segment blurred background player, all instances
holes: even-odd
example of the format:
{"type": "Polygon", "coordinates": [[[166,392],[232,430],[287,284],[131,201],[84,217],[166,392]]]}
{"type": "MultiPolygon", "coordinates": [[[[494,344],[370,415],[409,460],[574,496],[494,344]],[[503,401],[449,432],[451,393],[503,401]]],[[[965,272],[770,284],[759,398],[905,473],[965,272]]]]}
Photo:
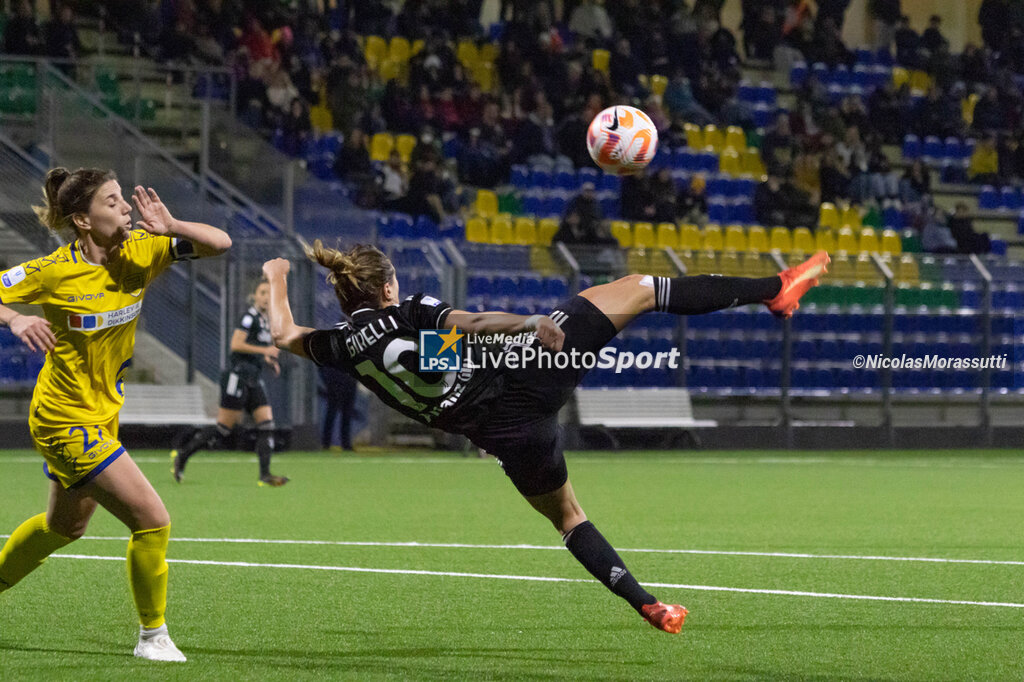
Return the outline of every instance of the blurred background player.
{"type": "Polygon", "coordinates": [[[348,374],[334,367],[322,366],[317,369],[321,380],[325,404],[321,438],[322,449],[327,450],[332,448],[335,428],[335,422],[339,423],[340,446],[342,451],[353,451],[352,430],[353,419],[355,415],[358,382],[348,374]]]}
{"type": "Polygon", "coordinates": [[[481,363],[480,352],[498,353],[504,345],[499,341],[492,348],[470,343],[465,355],[474,361],[455,372],[420,372],[419,367],[419,330],[452,329],[444,338],[449,344],[458,341],[457,331],[488,335],[535,332],[532,346],[579,355],[596,354],[636,316],[654,310],[683,315],[701,314],[745,304],[764,303],[776,316],[789,317],[826,268],[830,258],[822,250],[802,264],[767,278],[700,276],[674,278],[633,275],[588,289],[556,306],[549,315],[522,316],[499,312],[472,313],[455,309],[435,298],[419,293],[400,302],[396,270],[390,260],[374,246],[358,245],[345,252],[325,247],[317,239],[306,255],[330,271],[328,279],[348,320],[331,330],[317,330],[295,325],[287,297],[288,260],[275,259],[262,266],[271,288],[271,328],[276,345],[297,355],[350,372],[390,407],[428,426],[463,435],[501,461],[504,472],[532,506],[552,522],[573,556],[612,592],[626,600],[650,624],[669,633],[679,633],[687,612],[682,606],[661,603],[637,582],[612,546],[586,517],[573,492],[563,455],[558,413],[587,372],[582,363],[511,364],[507,367],[481,363]]]}
{"type": "Polygon", "coordinates": [[[30,403],[29,427],[34,443],[44,460],[44,473],[51,479],[48,508],[15,528],[0,552],[0,593],[12,587],[58,549],[83,536],[97,505],[103,506],[131,530],[127,553],[128,580],[139,616],[140,632],[134,656],[159,661],[186,661],[168,634],[165,618],[168,567],[166,557],[171,522],[164,503],[118,440],[118,414],[124,401],[123,378],[133,355],[135,334],[146,286],[174,261],[223,254],[232,244],[227,234],[212,226],[175,220],[153,190],[136,187],[132,198],[142,217],[133,231],[131,209],[112,170],[55,168],[46,175],[43,206],[35,208],[41,222],[53,231],[71,234],[73,241],[50,254],[0,273],[0,318],[29,349],[48,353],[30,403]],[[34,303],[42,306],[44,317],[21,315],[2,304],[34,303]]]}
{"type": "Polygon", "coordinates": [[[243,315],[231,338],[229,366],[221,375],[221,395],[217,423],[196,432],[180,450],[171,450],[174,480],[181,483],[188,459],[200,449],[214,447],[226,441],[246,412],[251,415],[257,434],[255,447],[259,460],[259,485],[278,487],[288,482],[289,478],[270,474],[270,462],[274,447],[275,423],[262,373],[264,366],[269,366],[277,376],[280,372],[278,361],[279,350],[273,345],[266,315],[270,290],[266,281],[259,281],[249,298],[250,306],[243,315]]]}

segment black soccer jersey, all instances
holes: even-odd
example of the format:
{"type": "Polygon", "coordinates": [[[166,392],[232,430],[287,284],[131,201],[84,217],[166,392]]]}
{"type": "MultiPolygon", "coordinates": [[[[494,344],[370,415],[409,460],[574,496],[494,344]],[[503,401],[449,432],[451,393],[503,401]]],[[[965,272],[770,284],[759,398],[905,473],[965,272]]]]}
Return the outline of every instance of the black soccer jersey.
{"type": "MultiPolygon", "coordinates": [[[[268,318],[254,307],[250,307],[242,317],[237,328],[246,332],[245,343],[256,346],[269,346],[273,343],[268,318]]],[[[247,353],[232,352],[230,358],[231,367],[236,367],[240,365],[251,365],[258,371],[262,369],[265,363],[264,356],[247,353]]]]}
{"type": "Polygon", "coordinates": [[[419,329],[443,329],[451,306],[427,295],[417,293],[398,305],[380,309],[363,308],[354,312],[350,321],[341,323],[333,330],[318,330],[308,335],[304,341],[305,352],[316,364],[337,367],[351,374],[389,406],[424,424],[460,433],[473,428],[486,417],[485,402],[501,392],[503,381],[500,371],[464,362],[461,372],[427,372],[419,370],[419,329]]]}

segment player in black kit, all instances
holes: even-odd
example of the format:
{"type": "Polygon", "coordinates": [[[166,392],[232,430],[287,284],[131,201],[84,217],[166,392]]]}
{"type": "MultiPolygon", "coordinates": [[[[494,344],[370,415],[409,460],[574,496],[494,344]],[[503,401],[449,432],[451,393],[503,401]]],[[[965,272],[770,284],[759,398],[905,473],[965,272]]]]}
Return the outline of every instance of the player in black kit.
{"type": "Polygon", "coordinates": [[[352,321],[327,331],[295,325],[287,299],[288,260],[275,259],[262,266],[271,288],[270,319],[275,345],[321,365],[333,365],[351,374],[391,407],[423,423],[468,437],[471,441],[499,459],[506,474],[530,504],[553,523],[573,556],[612,592],[627,600],[650,624],[666,632],[679,633],[687,612],[683,606],[664,604],[644,590],[609,543],[584,514],[569,483],[556,415],[587,371],[583,362],[495,366],[485,361],[500,350],[507,355],[523,348],[577,358],[597,353],[637,315],[654,310],[686,315],[706,313],[738,305],[763,302],[775,315],[788,318],[799,305],[799,300],[826,270],[829,259],[824,251],[774,277],[760,278],[705,276],[671,278],[633,275],[586,290],[555,307],[549,315],[522,316],[498,312],[474,313],[457,310],[432,297],[419,293],[400,302],[394,267],[385,255],[373,246],[356,246],[345,252],[324,247],[318,239],[306,254],[326,268],[342,308],[352,321]],[[533,334],[529,341],[514,340],[497,348],[481,343],[463,343],[465,361],[461,371],[427,372],[419,370],[419,330],[452,329],[445,337],[455,341],[456,329],[473,335],[533,334]]]}
{"type": "Polygon", "coordinates": [[[278,487],[288,482],[289,478],[270,474],[270,461],[274,446],[274,421],[265,385],[261,377],[263,367],[268,364],[276,375],[280,372],[278,361],[279,349],[273,345],[269,326],[266,316],[270,290],[267,281],[259,281],[250,298],[250,306],[242,317],[231,338],[229,366],[221,375],[221,399],[216,425],[204,428],[195,433],[180,450],[171,450],[173,476],[177,482],[181,483],[188,459],[200,449],[213,446],[226,439],[241,420],[245,412],[251,414],[257,432],[256,449],[259,460],[259,485],[278,487]]]}

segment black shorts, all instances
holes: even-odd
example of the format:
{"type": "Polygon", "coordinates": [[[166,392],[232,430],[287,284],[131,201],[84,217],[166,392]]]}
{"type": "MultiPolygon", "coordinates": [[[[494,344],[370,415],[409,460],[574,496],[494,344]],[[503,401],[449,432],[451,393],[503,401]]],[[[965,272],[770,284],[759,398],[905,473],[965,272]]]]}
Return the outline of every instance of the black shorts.
{"type": "MultiPolygon", "coordinates": [[[[562,450],[563,440],[557,414],[587,373],[586,369],[569,367],[534,367],[503,370],[504,391],[484,405],[479,406],[484,421],[467,434],[474,443],[499,459],[506,474],[524,497],[548,493],[561,487],[567,481],[567,470],[562,450]]],[[[550,314],[566,335],[562,352],[596,353],[614,338],[617,332],[612,321],[584,297],[576,296],[555,307],[550,314]]]]}
{"type": "Polygon", "coordinates": [[[259,369],[243,366],[235,366],[223,372],[221,376],[221,387],[220,408],[250,412],[269,403],[266,387],[261,377],[259,369]]]}

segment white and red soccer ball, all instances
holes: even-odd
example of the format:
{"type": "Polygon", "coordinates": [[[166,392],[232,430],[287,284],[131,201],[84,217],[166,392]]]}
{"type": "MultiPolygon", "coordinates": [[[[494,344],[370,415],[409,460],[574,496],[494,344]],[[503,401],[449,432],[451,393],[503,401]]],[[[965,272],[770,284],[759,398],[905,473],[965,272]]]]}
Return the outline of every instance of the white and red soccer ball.
{"type": "Polygon", "coordinates": [[[629,175],[642,171],[654,157],[658,142],[657,128],[644,112],[634,107],[621,105],[608,108],[598,113],[589,126],[587,134],[587,148],[594,162],[606,172],[618,175],[629,175]]]}

